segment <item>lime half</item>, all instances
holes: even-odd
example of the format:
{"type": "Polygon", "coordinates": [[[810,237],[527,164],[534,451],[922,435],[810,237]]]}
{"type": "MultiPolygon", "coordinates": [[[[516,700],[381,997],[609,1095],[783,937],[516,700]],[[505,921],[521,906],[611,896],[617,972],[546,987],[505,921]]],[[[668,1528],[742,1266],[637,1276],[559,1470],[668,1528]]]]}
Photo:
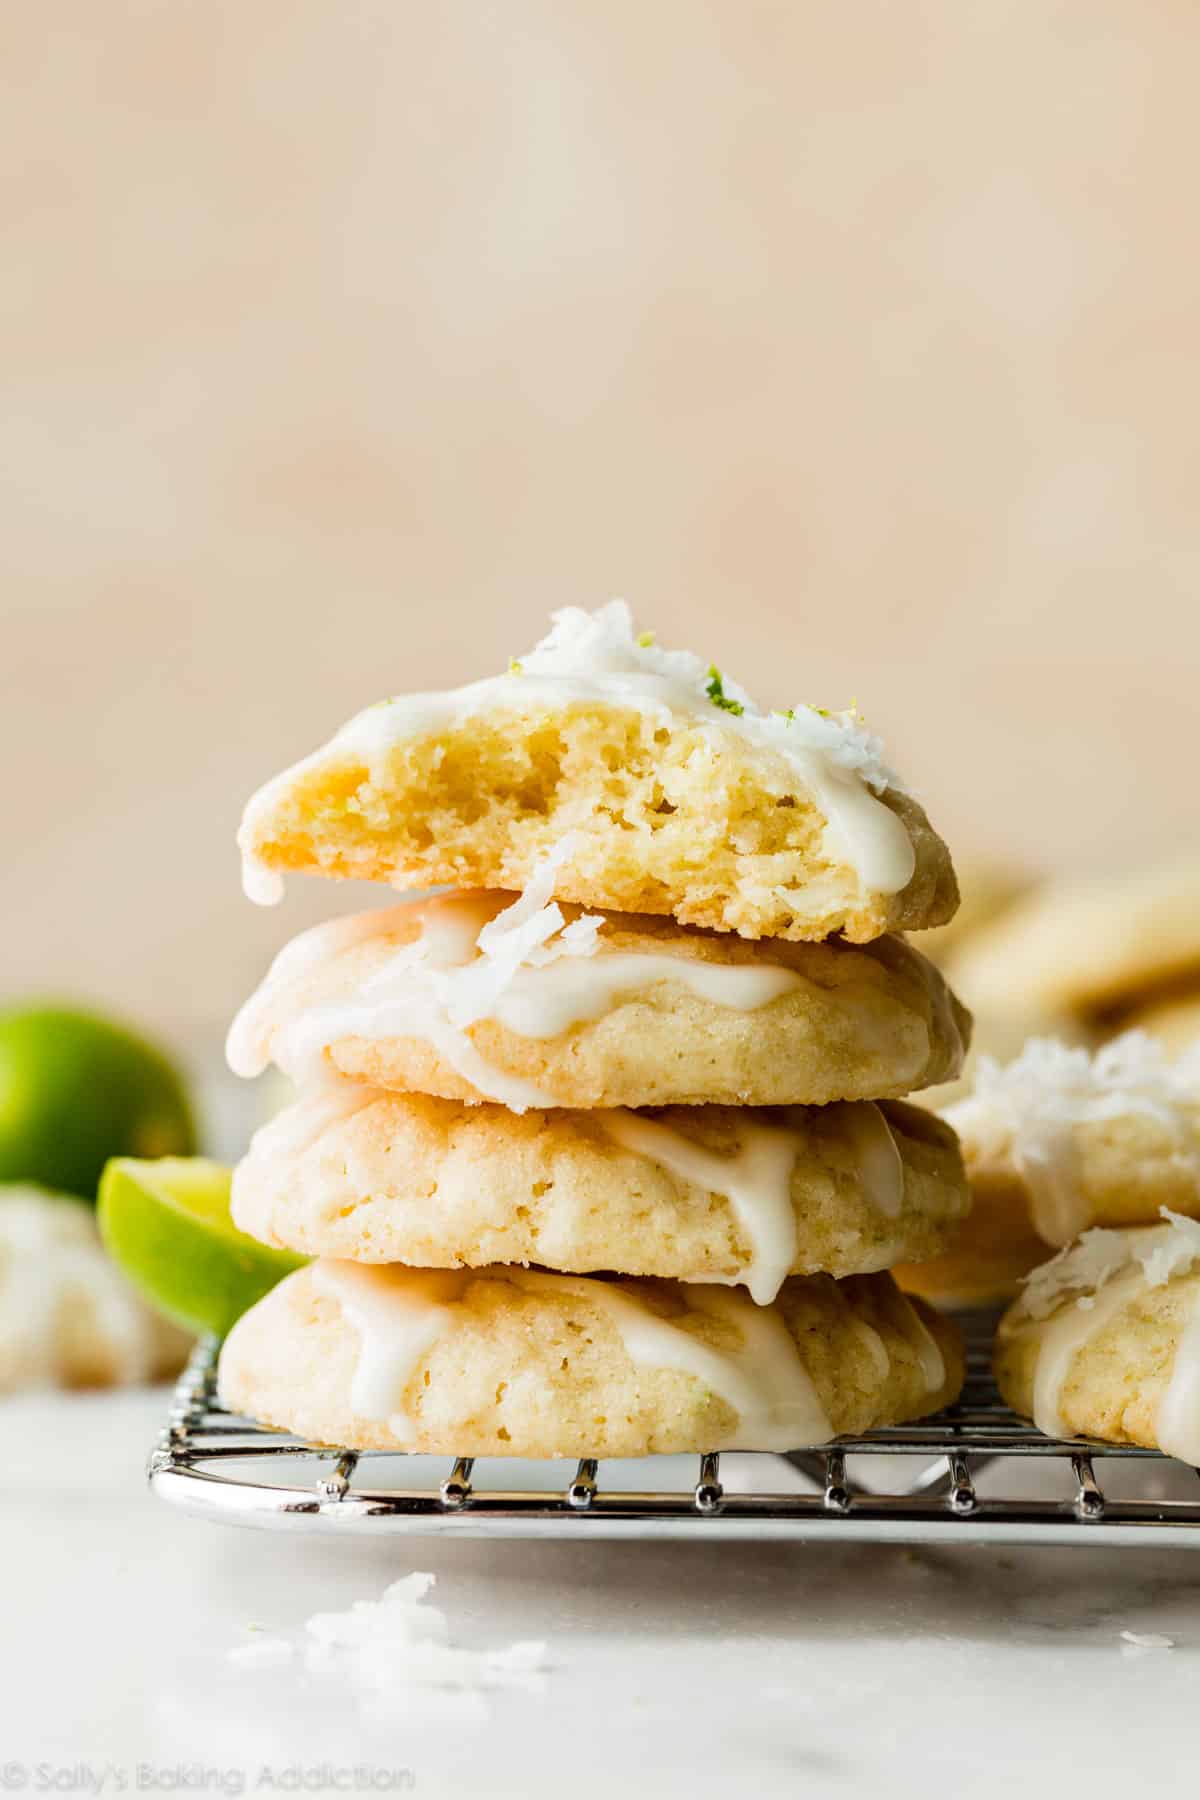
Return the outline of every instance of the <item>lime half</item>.
{"type": "Polygon", "coordinates": [[[230,1169],[207,1159],[166,1157],[150,1162],[121,1157],[108,1161],[100,1181],[98,1219],[105,1246],[130,1280],[160,1312],[191,1331],[225,1334],[240,1316],[289,1273],[302,1266],[308,1259],[264,1246],[234,1227],[230,1214],[230,1169]]]}

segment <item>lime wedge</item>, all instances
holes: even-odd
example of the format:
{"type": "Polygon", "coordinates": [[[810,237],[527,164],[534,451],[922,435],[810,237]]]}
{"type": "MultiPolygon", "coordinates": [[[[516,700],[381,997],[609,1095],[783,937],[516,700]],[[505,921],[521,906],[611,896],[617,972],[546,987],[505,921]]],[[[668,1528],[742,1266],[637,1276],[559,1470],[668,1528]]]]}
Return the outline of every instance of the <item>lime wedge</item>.
{"type": "Polygon", "coordinates": [[[264,1246],[234,1227],[230,1215],[230,1169],[207,1159],[167,1157],[152,1161],[118,1158],[108,1161],[99,1184],[98,1220],[106,1248],[130,1280],[158,1310],[190,1331],[225,1334],[240,1316],[289,1273],[308,1259],[264,1246]]]}

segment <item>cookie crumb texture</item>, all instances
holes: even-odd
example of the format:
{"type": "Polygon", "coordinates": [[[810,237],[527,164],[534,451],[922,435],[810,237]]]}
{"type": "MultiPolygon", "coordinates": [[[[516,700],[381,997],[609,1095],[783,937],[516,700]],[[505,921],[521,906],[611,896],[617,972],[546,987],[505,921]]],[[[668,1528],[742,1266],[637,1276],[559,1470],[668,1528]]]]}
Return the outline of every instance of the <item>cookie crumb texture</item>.
{"type": "Polygon", "coordinates": [[[575,703],[561,708],[487,711],[460,726],[390,743],[371,759],[335,746],[285,778],[243,827],[242,849],[267,868],[389,882],[401,889],[446,883],[458,888],[524,889],[538,861],[573,830],[580,840],[557,873],[555,895],[587,905],[657,914],[750,937],[818,940],[839,932],[853,942],[949,921],[958,901],[950,857],[916,800],[890,787],[878,797],[901,821],[913,845],[916,871],[898,894],[872,893],[828,845],[824,817],[786,760],[691,716],[651,714],[604,703],[575,703]]]}

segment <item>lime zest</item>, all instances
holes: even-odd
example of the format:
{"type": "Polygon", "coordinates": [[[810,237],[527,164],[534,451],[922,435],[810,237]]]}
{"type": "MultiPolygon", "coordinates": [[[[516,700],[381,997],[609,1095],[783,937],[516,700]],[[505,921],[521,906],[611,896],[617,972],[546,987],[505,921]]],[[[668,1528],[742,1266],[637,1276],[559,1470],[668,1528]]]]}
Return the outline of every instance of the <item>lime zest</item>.
{"type": "Polygon", "coordinates": [[[709,699],[717,707],[739,717],[744,713],[744,704],[726,696],[724,692],[723,677],[716,665],[709,665],[708,678],[705,691],[709,699]]]}

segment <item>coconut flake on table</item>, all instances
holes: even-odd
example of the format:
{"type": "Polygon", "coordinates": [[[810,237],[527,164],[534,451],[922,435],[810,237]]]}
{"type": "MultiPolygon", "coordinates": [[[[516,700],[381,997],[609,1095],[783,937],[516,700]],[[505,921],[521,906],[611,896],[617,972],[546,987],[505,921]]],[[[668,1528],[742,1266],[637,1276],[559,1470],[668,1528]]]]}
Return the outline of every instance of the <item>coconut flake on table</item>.
{"type": "Polygon", "coordinates": [[[1123,1641],[1122,1648],[1124,1652],[1136,1652],[1160,1649],[1170,1649],[1175,1647],[1175,1640],[1168,1635],[1157,1633],[1141,1633],[1123,1629],[1119,1634],[1123,1641]]]}
{"type": "Polygon", "coordinates": [[[440,1690],[479,1697],[503,1689],[540,1689],[549,1664],[544,1640],[520,1640],[498,1650],[479,1650],[452,1645],[446,1614],[426,1599],[435,1582],[434,1574],[415,1572],[389,1585],[379,1600],[359,1600],[343,1612],[313,1614],[301,1630],[233,1648],[226,1656],[239,1669],[271,1668],[299,1664],[311,1675],[342,1680],[356,1691],[368,1711],[379,1712],[381,1702],[401,1707],[414,1691],[440,1690]]]}

